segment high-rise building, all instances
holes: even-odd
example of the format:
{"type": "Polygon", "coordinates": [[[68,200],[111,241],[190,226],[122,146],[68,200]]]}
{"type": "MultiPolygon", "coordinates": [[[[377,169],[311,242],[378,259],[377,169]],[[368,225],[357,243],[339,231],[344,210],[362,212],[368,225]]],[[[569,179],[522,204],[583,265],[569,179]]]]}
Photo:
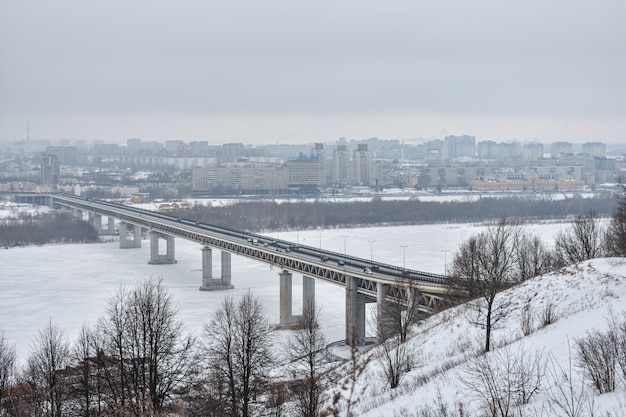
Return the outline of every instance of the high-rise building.
{"type": "Polygon", "coordinates": [[[444,139],[444,159],[449,160],[463,158],[474,158],[476,151],[476,142],[474,136],[464,135],[460,136],[446,136],[444,139]]]}
{"type": "Polygon", "coordinates": [[[571,143],[567,142],[555,142],[551,144],[551,157],[555,159],[560,157],[563,155],[573,154],[573,146],[571,143]]]}
{"type": "Polygon", "coordinates": [[[599,158],[606,157],[606,144],[599,142],[588,142],[582,144],[582,152],[593,157],[597,157],[599,158]]]}
{"type": "Polygon", "coordinates": [[[56,186],[59,181],[60,169],[58,157],[56,155],[52,155],[44,154],[41,158],[41,184],[47,186],[56,186]]]}
{"type": "Polygon", "coordinates": [[[333,161],[332,180],[337,183],[343,185],[348,183],[350,179],[349,171],[350,161],[350,157],[346,145],[340,144],[333,152],[333,161]]]}
{"type": "Polygon", "coordinates": [[[367,186],[371,185],[371,156],[367,144],[358,144],[356,150],[354,150],[352,162],[353,173],[352,178],[357,184],[367,186]]]}
{"type": "Polygon", "coordinates": [[[298,158],[294,158],[287,161],[288,181],[289,188],[298,189],[302,191],[313,191],[321,185],[321,178],[320,161],[317,156],[306,157],[305,155],[300,154],[298,158]]]}
{"type": "Polygon", "coordinates": [[[522,146],[522,151],[523,159],[527,161],[534,161],[543,158],[544,146],[540,143],[527,143],[522,146]]]}
{"type": "Polygon", "coordinates": [[[328,172],[326,155],[323,143],[315,143],[315,147],[312,150],[312,155],[318,158],[319,162],[320,171],[320,177],[321,185],[326,186],[329,173],[328,172]]]}

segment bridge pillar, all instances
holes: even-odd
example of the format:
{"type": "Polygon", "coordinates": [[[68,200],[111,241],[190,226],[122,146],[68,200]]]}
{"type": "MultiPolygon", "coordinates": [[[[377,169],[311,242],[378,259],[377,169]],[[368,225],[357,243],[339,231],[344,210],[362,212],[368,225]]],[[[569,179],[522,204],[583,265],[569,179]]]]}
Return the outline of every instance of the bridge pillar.
{"type": "Polygon", "coordinates": [[[294,324],[295,320],[292,313],[292,274],[285,270],[279,273],[280,283],[279,289],[280,293],[279,297],[280,299],[280,316],[279,327],[286,327],[294,324]]]}
{"type": "Polygon", "coordinates": [[[365,343],[365,328],[366,320],[365,308],[366,300],[364,295],[358,293],[358,288],[359,278],[350,276],[346,276],[346,306],[345,310],[346,316],[346,338],[345,343],[350,345],[354,334],[354,340],[357,345],[361,345],[365,343]]]}
{"type": "Polygon", "coordinates": [[[93,223],[92,223],[95,230],[97,231],[98,235],[101,235],[102,233],[102,215],[94,213],[93,219],[93,223]]]}
{"type": "Polygon", "coordinates": [[[311,277],[304,276],[302,277],[303,289],[303,307],[308,306],[313,307],[312,312],[314,311],[315,301],[315,279],[311,277]]]}
{"type": "Polygon", "coordinates": [[[379,282],[377,284],[377,321],[376,325],[377,327],[376,332],[380,342],[382,341],[394,332],[394,320],[391,316],[389,302],[386,298],[390,287],[390,285],[379,282]]]}
{"type": "Polygon", "coordinates": [[[107,233],[110,235],[114,235],[115,233],[115,218],[113,217],[108,217],[108,226],[107,233]]]}
{"type": "Polygon", "coordinates": [[[231,289],[234,288],[231,283],[230,253],[222,251],[221,255],[222,263],[221,267],[222,271],[222,277],[213,280],[212,273],[212,249],[206,245],[202,250],[202,284],[199,289],[202,291],[207,291],[231,289]]]}
{"type": "Polygon", "coordinates": [[[228,286],[230,289],[235,288],[231,284],[231,253],[222,250],[221,255],[221,275],[222,281],[224,286],[228,286]]]}
{"type": "MultiPolygon", "coordinates": [[[[279,273],[280,283],[280,315],[279,328],[289,328],[297,324],[302,315],[293,315],[292,302],[292,274],[285,270],[279,273]]],[[[304,276],[302,277],[303,309],[308,305],[314,308],[315,298],[315,278],[304,276]]]]}
{"type": "Polygon", "coordinates": [[[141,227],[139,226],[121,222],[119,225],[119,235],[120,249],[133,248],[141,248],[141,227]],[[129,239],[129,234],[132,234],[132,239],[129,239]]]}
{"type": "Polygon", "coordinates": [[[150,246],[151,244],[150,253],[150,259],[149,264],[167,264],[176,263],[175,256],[175,238],[171,236],[152,231],[150,234],[150,246]],[[166,241],[166,254],[162,255],[159,254],[159,239],[163,237],[166,241]]]}

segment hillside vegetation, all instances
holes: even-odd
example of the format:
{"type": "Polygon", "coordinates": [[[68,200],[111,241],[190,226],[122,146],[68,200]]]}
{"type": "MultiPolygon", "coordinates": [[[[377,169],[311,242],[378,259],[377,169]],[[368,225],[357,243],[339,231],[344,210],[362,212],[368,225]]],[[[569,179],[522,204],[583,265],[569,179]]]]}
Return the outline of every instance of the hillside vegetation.
{"type": "MultiPolygon", "coordinates": [[[[380,360],[382,347],[376,347],[358,358],[359,363],[368,359],[369,364],[355,383],[354,391],[363,393],[355,404],[355,415],[375,417],[382,416],[594,416],[626,416],[626,372],[624,358],[626,339],[626,260],[622,258],[605,258],[586,261],[534,278],[501,293],[497,303],[511,309],[511,313],[494,329],[494,350],[484,354],[482,329],[474,324],[476,311],[472,302],[454,307],[422,321],[406,343],[410,354],[415,356],[415,363],[395,389],[388,388],[380,360]],[[617,347],[610,371],[615,382],[613,392],[600,389],[597,381],[581,356],[581,347],[589,340],[600,340],[607,335],[614,338],[617,347]]],[[[602,344],[595,346],[601,352],[611,347],[602,344]]]]}

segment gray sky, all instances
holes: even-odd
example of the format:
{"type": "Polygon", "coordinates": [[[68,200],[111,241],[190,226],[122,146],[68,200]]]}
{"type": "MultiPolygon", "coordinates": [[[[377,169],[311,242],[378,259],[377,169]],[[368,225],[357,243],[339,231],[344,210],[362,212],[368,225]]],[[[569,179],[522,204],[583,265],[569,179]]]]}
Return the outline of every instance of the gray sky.
{"type": "Polygon", "coordinates": [[[390,139],[440,138],[448,134],[472,134],[479,140],[601,141],[626,144],[626,2],[622,0],[426,1],[309,1],[109,0],[105,1],[65,0],[0,0],[0,140],[25,139],[28,120],[31,138],[99,139],[123,143],[127,138],[201,140],[217,143],[236,141],[247,143],[302,143],[375,137],[390,139]]]}

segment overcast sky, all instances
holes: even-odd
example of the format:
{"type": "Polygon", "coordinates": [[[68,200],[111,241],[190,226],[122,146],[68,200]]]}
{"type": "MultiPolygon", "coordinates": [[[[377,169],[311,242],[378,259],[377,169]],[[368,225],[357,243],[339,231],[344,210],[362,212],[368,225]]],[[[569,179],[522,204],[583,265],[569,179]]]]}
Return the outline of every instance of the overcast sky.
{"type": "Polygon", "coordinates": [[[262,143],[307,143],[372,137],[409,140],[442,137],[449,134],[472,134],[479,140],[521,140],[626,143],[626,0],[424,1],[309,1],[109,0],[105,1],[65,0],[0,0],[0,140],[25,139],[28,121],[31,139],[96,139],[124,143],[127,138],[201,140],[216,144],[227,142],[262,143]]]}

